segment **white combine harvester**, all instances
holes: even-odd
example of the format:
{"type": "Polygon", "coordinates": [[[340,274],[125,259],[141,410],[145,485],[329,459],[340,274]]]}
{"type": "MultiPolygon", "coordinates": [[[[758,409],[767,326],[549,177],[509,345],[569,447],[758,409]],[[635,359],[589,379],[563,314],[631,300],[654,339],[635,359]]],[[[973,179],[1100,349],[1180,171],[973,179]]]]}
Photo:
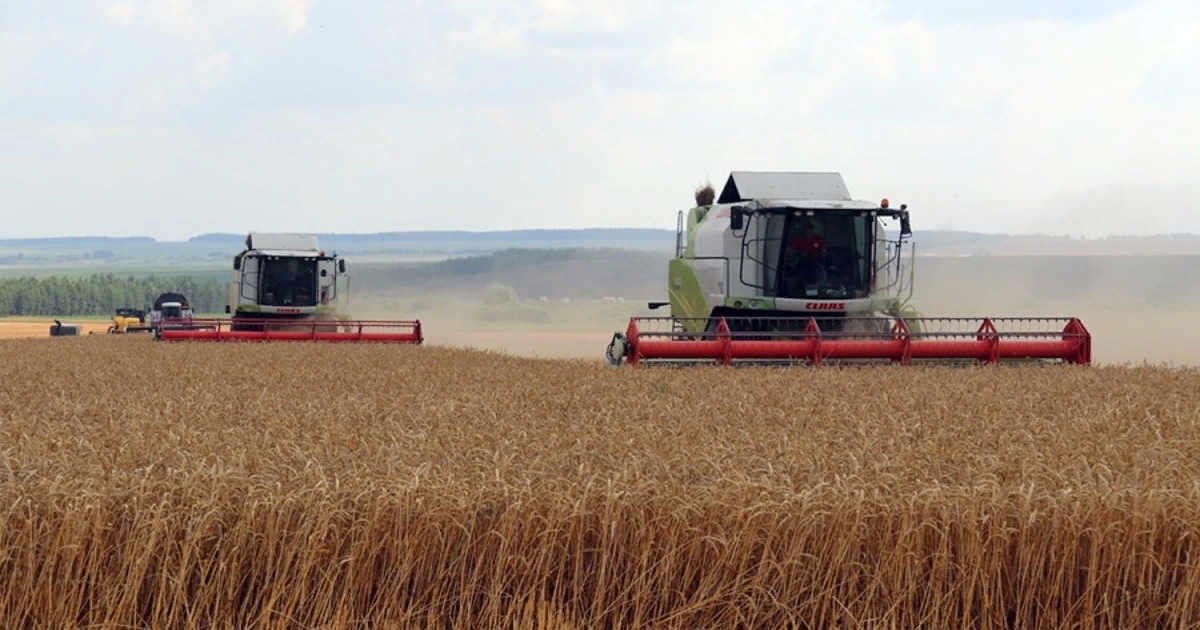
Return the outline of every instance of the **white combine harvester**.
{"type": "Polygon", "coordinates": [[[420,322],[415,320],[355,320],[348,317],[349,283],[345,260],[320,248],[317,236],[304,234],[250,233],[245,240],[245,249],[234,257],[229,303],[225,308],[231,319],[194,320],[196,325],[192,330],[164,330],[160,338],[166,340],[329,341],[362,342],[422,343],[423,339],[420,322]]]}
{"type": "Polygon", "coordinates": [[[680,215],[675,258],[668,263],[668,302],[650,303],[651,309],[670,306],[669,318],[633,318],[625,332],[615,334],[606,354],[610,364],[668,361],[762,362],[889,361],[906,364],[918,360],[969,360],[988,361],[1045,359],[1089,364],[1091,336],[1077,318],[1004,318],[922,317],[907,303],[912,291],[912,236],[908,206],[892,207],[886,199],[877,204],[852,198],[840,174],[804,172],[733,172],[716,200],[712,188],[697,193],[697,206],[680,215]]]}
{"type": "Polygon", "coordinates": [[[237,323],[234,329],[251,329],[256,320],[269,319],[278,320],[335,322],[344,318],[339,308],[348,300],[349,283],[344,259],[320,249],[317,236],[310,235],[250,233],[245,242],[246,249],[233,258],[233,275],[226,312],[232,314],[237,323]],[[346,292],[345,299],[341,299],[340,288],[346,292]]]}

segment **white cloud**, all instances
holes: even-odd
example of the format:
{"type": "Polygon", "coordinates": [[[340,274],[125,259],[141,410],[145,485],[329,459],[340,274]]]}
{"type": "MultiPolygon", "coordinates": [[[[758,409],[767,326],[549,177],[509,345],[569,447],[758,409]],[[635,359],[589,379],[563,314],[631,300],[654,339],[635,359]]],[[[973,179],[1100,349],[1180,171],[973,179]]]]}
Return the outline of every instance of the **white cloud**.
{"type": "Polygon", "coordinates": [[[307,0],[141,0],[148,18],[153,27],[171,34],[194,46],[211,47],[217,37],[236,29],[267,27],[287,33],[298,33],[305,29],[311,6],[307,0]]]}
{"type": "Polygon", "coordinates": [[[296,33],[303,31],[307,24],[307,20],[310,7],[307,0],[278,0],[273,6],[284,26],[289,32],[296,33]]]}
{"type": "Polygon", "coordinates": [[[1176,30],[1166,40],[1161,49],[1162,53],[1173,58],[1186,57],[1200,52],[1200,20],[1176,24],[1176,30]]]}
{"type": "Polygon", "coordinates": [[[110,2],[105,5],[103,9],[103,14],[106,21],[115,25],[123,26],[127,26],[131,23],[134,13],[134,6],[132,1],[119,1],[117,2],[110,2]]]}
{"type": "Polygon", "coordinates": [[[854,48],[855,54],[877,78],[888,84],[894,83],[896,79],[896,57],[890,44],[886,41],[878,41],[872,43],[860,45],[854,48]]]}
{"type": "Polygon", "coordinates": [[[208,43],[204,41],[209,35],[188,0],[151,0],[146,5],[146,11],[150,24],[175,36],[191,42],[208,43]]]}
{"type": "Polygon", "coordinates": [[[6,90],[16,88],[9,83],[32,62],[36,46],[33,37],[27,34],[21,34],[0,32],[0,97],[6,90]]]}
{"type": "Polygon", "coordinates": [[[895,40],[904,46],[914,50],[919,70],[923,72],[930,72],[937,66],[936,49],[930,29],[919,22],[910,20],[902,25],[899,29],[895,40]]]}
{"type": "Polygon", "coordinates": [[[417,69],[416,76],[418,85],[424,89],[433,92],[448,91],[459,87],[460,83],[446,64],[436,61],[423,64],[417,69]]]}
{"type": "Polygon", "coordinates": [[[698,20],[681,32],[674,32],[669,39],[669,44],[649,57],[650,64],[666,68],[678,79],[704,84],[727,86],[749,86],[768,75],[767,65],[799,41],[806,30],[789,10],[777,7],[755,10],[748,6],[741,11],[731,13],[719,12],[727,16],[707,15],[708,19],[698,20]]]}
{"type": "Polygon", "coordinates": [[[933,33],[925,25],[913,20],[897,25],[865,20],[861,31],[851,37],[860,43],[854,47],[854,52],[864,68],[885,84],[894,85],[898,79],[899,66],[903,66],[915,76],[929,76],[937,67],[936,52],[933,33]]]}
{"type": "Polygon", "coordinates": [[[653,92],[647,91],[618,94],[608,98],[604,113],[606,118],[615,119],[659,120],[671,114],[672,110],[670,106],[672,100],[665,92],[653,92]]]}
{"type": "Polygon", "coordinates": [[[473,26],[465,30],[455,29],[450,31],[447,37],[448,42],[462,49],[468,49],[486,55],[495,55],[516,53],[520,49],[523,43],[522,31],[519,27],[510,25],[502,25],[491,19],[476,21],[473,26]]]}
{"type": "MultiPolygon", "coordinates": [[[[137,38],[104,28],[143,60],[161,51],[168,60],[131,76],[107,97],[126,115],[116,169],[136,173],[153,163],[161,197],[127,198],[126,187],[112,186],[95,204],[152,209],[181,190],[196,191],[215,208],[234,190],[246,206],[278,209],[256,220],[285,222],[293,208],[309,222],[302,229],[372,229],[672,224],[674,211],[706,177],[717,183],[734,168],[841,170],[856,197],[908,202],[920,228],[954,227],[973,230],[1200,231],[1200,215],[1161,208],[1199,196],[1200,95],[1189,79],[1200,72],[1200,4],[1155,0],[1089,20],[1005,20],[996,24],[890,18],[875,0],[750,0],[736,11],[716,0],[676,3],[448,0],[392,6],[378,0],[347,6],[291,0],[149,0],[130,3],[130,30],[149,28],[171,37],[137,38]],[[437,203],[436,193],[451,189],[492,202],[414,218],[420,225],[374,224],[407,198],[437,203]],[[344,24],[386,15],[385,26],[403,15],[403,34],[358,38],[359,30],[334,28],[289,40],[290,35],[316,26],[326,10],[344,24]],[[376,214],[338,216],[339,225],[321,223],[342,194],[376,214]],[[137,142],[151,112],[163,153],[145,153],[137,142]],[[251,92],[205,89],[235,71],[251,92]],[[174,114],[203,111],[203,129],[174,114]],[[374,87],[415,83],[422,95],[374,87]]],[[[106,113],[40,95],[39,68],[54,72],[47,27],[0,34],[0,93],[13,129],[25,124],[11,102],[40,115],[57,107],[79,127],[106,113]]],[[[29,131],[30,144],[61,147],[61,154],[9,161],[0,203],[51,208],[37,193],[50,173],[86,171],[113,141],[66,143],[29,131]]],[[[92,180],[82,179],[53,198],[64,207],[89,204],[92,180]]],[[[62,47],[86,37],[63,22],[62,47]]],[[[222,216],[222,229],[234,228],[245,216],[232,212],[222,216]]],[[[104,18],[114,0],[96,0],[95,19],[104,18]]]]}
{"type": "Polygon", "coordinates": [[[204,57],[195,63],[194,68],[195,74],[202,80],[209,80],[217,78],[226,72],[230,63],[232,56],[224,50],[220,50],[204,57]]]}
{"type": "Polygon", "coordinates": [[[575,0],[539,0],[540,15],[531,25],[533,29],[547,32],[588,31],[615,32],[627,28],[636,20],[652,13],[656,10],[656,3],[649,0],[609,0],[602,2],[575,0]]]}

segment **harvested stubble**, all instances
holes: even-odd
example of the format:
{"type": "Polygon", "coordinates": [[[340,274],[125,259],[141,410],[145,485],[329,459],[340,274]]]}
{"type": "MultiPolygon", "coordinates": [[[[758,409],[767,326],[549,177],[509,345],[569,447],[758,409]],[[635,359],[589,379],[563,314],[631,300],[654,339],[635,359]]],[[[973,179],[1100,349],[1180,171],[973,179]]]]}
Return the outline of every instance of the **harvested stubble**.
{"type": "Polygon", "coordinates": [[[144,339],[91,338],[0,342],[1,504],[0,627],[293,628],[410,627],[1174,627],[1200,623],[1200,371],[1164,368],[796,369],[619,370],[584,362],[544,362],[431,347],[158,344],[144,339]]]}

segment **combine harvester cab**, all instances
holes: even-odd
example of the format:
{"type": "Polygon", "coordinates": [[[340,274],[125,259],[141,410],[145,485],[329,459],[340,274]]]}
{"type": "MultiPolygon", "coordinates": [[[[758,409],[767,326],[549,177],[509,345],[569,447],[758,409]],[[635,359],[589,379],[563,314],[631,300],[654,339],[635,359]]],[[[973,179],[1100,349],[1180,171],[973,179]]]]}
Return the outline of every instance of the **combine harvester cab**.
{"type": "Polygon", "coordinates": [[[853,199],[839,173],[779,172],[733,172],[718,197],[710,187],[696,193],[697,206],[679,216],[675,256],[668,265],[668,302],[650,303],[650,309],[670,306],[670,317],[633,317],[625,331],[615,333],[605,355],[609,364],[678,363],[875,363],[1052,361],[1079,364],[1091,363],[1091,336],[1080,320],[1073,317],[1011,318],[923,317],[908,304],[913,290],[913,250],[908,206],[892,207],[886,199],[877,204],[853,199]]]}
{"type": "Polygon", "coordinates": [[[247,236],[245,249],[234,257],[229,303],[225,311],[233,316],[229,319],[203,319],[191,317],[190,311],[185,321],[164,317],[159,339],[165,341],[269,341],[362,342],[419,344],[424,342],[420,322],[415,320],[352,320],[341,315],[349,298],[349,280],[344,259],[320,249],[317,237],[312,235],[251,233],[247,236]]]}

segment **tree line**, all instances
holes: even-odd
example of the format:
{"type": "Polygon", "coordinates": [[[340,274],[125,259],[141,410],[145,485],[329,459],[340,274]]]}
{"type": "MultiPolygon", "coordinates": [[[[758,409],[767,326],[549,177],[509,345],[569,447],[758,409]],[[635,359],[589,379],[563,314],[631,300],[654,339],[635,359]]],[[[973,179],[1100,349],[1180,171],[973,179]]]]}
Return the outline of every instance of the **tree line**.
{"type": "Polygon", "coordinates": [[[118,276],[114,274],[94,274],[89,276],[73,277],[68,276],[26,277],[0,279],[0,316],[92,316],[111,315],[118,308],[149,308],[160,294],[168,292],[181,293],[187,297],[194,311],[198,313],[215,313],[223,311],[228,297],[228,284],[217,279],[196,279],[189,276],[118,276]]]}
{"type": "Polygon", "coordinates": [[[535,269],[551,273],[555,266],[570,263],[595,263],[596,269],[633,262],[651,269],[665,269],[667,253],[653,251],[627,250],[609,248],[565,248],[551,249],[511,248],[487,254],[456,257],[436,262],[420,263],[368,263],[354,265],[352,270],[355,286],[368,291],[383,291],[391,289],[444,283],[449,280],[466,279],[474,277],[498,276],[503,281],[506,276],[526,274],[535,269]]]}

